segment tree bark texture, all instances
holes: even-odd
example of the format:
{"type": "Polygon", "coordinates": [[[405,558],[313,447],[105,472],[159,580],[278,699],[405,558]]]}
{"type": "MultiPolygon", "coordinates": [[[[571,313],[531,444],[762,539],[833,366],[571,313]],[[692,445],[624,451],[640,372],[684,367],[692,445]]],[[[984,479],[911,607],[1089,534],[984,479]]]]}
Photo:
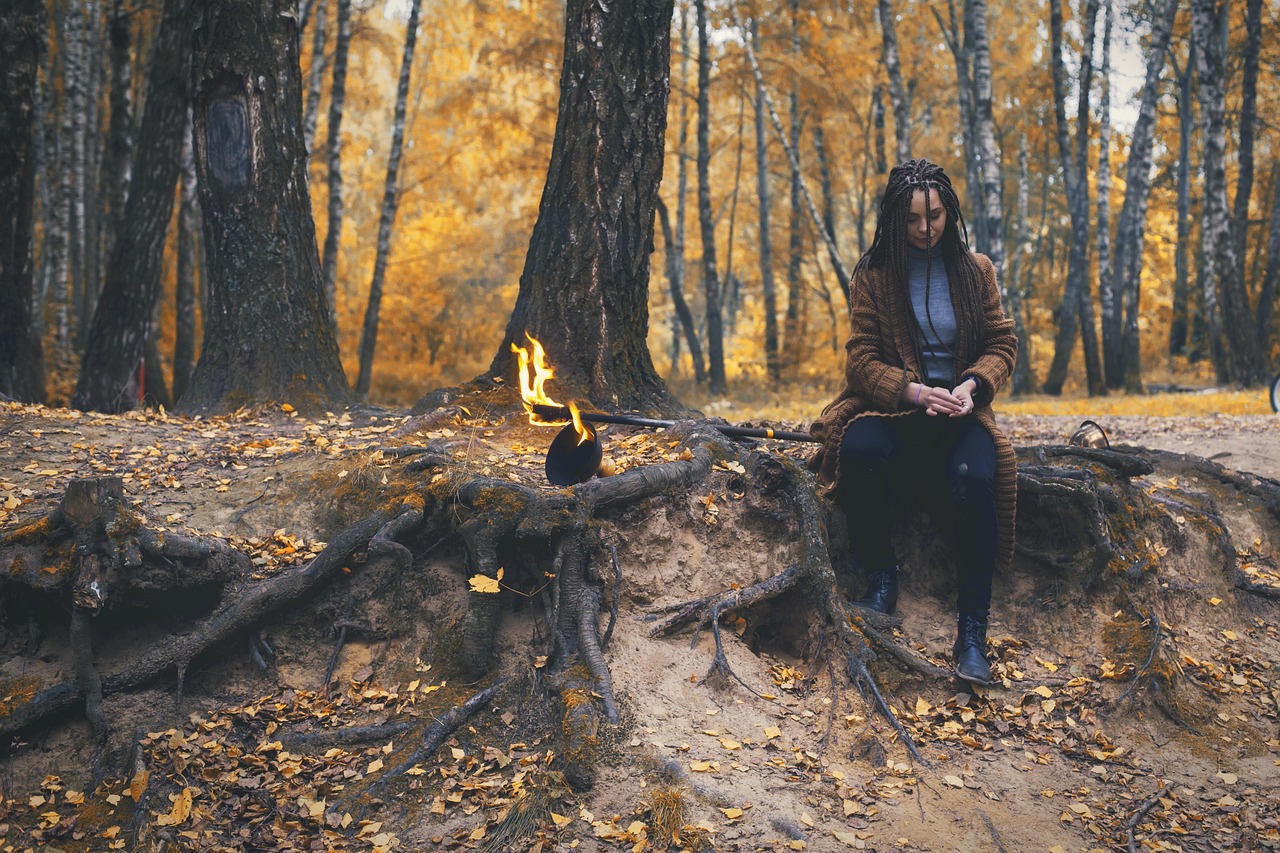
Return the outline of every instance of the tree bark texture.
{"type": "Polygon", "coordinates": [[[155,309],[160,293],[163,252],[179,174],[183,131],[189,101],[191,0],[166,0],[147,76],[147,95],[135,164],[121,232],[117,233],[107,271],[106,282],[91,328],[72,405],[76,408],[115,413],[133,408],[139,400],[139,366],[146,355],[155,309]]]}
{"type": "Polygon", "coordinates": [[[173,361],[173,397],[179,400],[189,386],[196,356],[196,312],[197,280],[205,282],[200,243],[200,219],[192,124],[192,111],[188,106],[182,141],[177,245],[178,263],[175,299],[175,339],[173,361]]]}
{"type": "MultiPolygon", "coordinates": [[[[1092,73],[1092,44],[1098,6],[1097,0],[1088,0],[1083,27],[1084,36],[1081,69],[1077,84],[1080,90],[1077,113],[1076,144],[1073,150],[1066,112],[1067,83],[1062,54],[1063,44],[1062,0],[1050,0],[1051,54],[1049,58],[1053,82],[1056,134],[1072,225],[1072,237],[1066,281],[1058,316],[1059,326],[1055,341],[1055,352],[1043,390],[1049,394],[1061,394],[1077,333],[1082,333],[1087,373],[1096,353],[1088,352],[1089,329],[1081,328],[1092,316],[1089,296],[1087,258],[1089,223],[1087,169],[1088,127],[1088,104],[1092,73]]],[[[1098,393],[1105,389],[1090,376],[1089,393],[1098,393]]]]}
{"type": "Polygon", "coordinates": [[[705,319],[708,347],[709,390],[713,394],[723,394],[728,388],[724,361],[722,291],[717,270],[714,217],[711,204],[709,170],[711,153],[709,135],[710,108],[709,95],[710,80],[709,25],[705,0],[696,0],[698,40],[699,44],[698,65],[698,110],[696,136],[697,144],[697,195],[702,248],[703,281],[705,298],[705,319]]]}
{"type": "Polygon", "coordinates": [[[398,207],[398,177],[402,152],[407,98],[411,76],[421,0],[412,0],[407,24],[401,69],[398,84],[392,136],[380,218],[375,263],[364,321],[359,353],[359,370],[355,392],[363,399],[367,399],[370,387],[377,337],[381,299],[392,230],[398,207]]]}
{"type": "Polygon", "coordinates": [[[131,56],[132,22],[124,0],[113,0],[108,26],[110,66],[109,117],[100,178],[100,189],[103,237],[103,256],[110,260],[117,234],[122,230],[125,207],[131,175],[135,119],[132,100],[132,60],[131,56]]]}
{"type": "MultiPolygon", "coordinates": [[[[1154,10],[1146,72],[1137,119],[1130,139],[1126,178],[1126,191],[1117,227],[1109,306],[1105,286],[1103,298],[1104,321],[1103,325],[1104,353],[1110,360],[1104,367],[1109,387],[1116,388],[1123,386],[1132,391],[1141,391],[1141,356],[1138,337],[1138,317],[1147,214],[1151,185],[1151,169],[1160,77],[1166,62],[1178,0],[1160,0],[1154,10]]],[[[1185,312],[1185,255],[1182,276],[1185,312]]],[[[1101,244],[1102,225],[1100,217],[1099,231],[1101,244]]]]}
{"type": "Polygon", "coordinates": [[[0,17],[0,126],[5,129],[0,135],[0,395],[29,402],[43,401],[44,385],[41,337],[34,323],[34,260],[33,256],[35,171],[35,134],[38,118],[35,109],[35,96],[45,20],[44,3],[39,0],[19,0],[0,17]]]}
{"type": "Polygon", "coordinates": [[[647,347],[649,258],[652,248],[654,211],[663,165],[663,147],[669,90],[670,24],[674,0],[647,0],[626,5],[570,0],[566,12],[565,46],[558,117],[548,174],[520,283],[519,295],[490,372],[513,383],[517,365],[510,345],[527,346],[525,331],[541,340],[557,373],[556,386],[582,393],[596,405],[663,411],[675,404],[654,367],[647,347]]]}
{"type": "Polygon", "coordinates": [[[1192,0],[1193,36],[1198,43],[1197,65],[1199,77],[1201,107],[1204,118],[1203,165],[1205,188],[1204,208],[1208,227],[1204,242],[1206,250],[1213,258],[1213,276],[1223,311],[1223,330],[1233,330],[1222,336],[1225,343],[1231,380],[1242,385],[1253,385],[1264,380],[1256,336],[1238,332],[1252,328],[1254,318],[1249,308],[1248,296],[1237,259],[1228,208],[1225,170],[1226,150],[1225,84],[1226,64],[1214,0],[1192,0]]]}
{"type": "Polygon", "coordinates": [[[194,132],[208,277],[208,301],[201,355],[182,405],[195,410],[234,408],[252,400],[282,400],[307,411],[346,401],[349,394],[324,298],[306,176],[306,152],[302,143],[300,78],[294,0],[273,0],[268,5],[244,0],[223,0],[204,5],[195,33],[194,132]]]}
{"type": "Polygon", "coordinates": [[[882,57],[888,77],[890,97],[895,120],[896,154],[897,162],[902,163],[911,158],[910,136],[911,132],[910,115],[910,106],[901,68],[896,30],[896,17],[891,0],[878,0],[877,10],[882,36],[882,57]]]}
{"type": "Polygon", "coordinates": [[[341,127],[345,104],[345,88],[351,32],[350,13],[350,0],[337,0],[337,35],[333,63],[326,146],[328,181],[328,213],[322,260],[322,279],[331,322],[336,330],[336,289],[338,258],[341,241],[344,213],[341,156],[341,127]]]}

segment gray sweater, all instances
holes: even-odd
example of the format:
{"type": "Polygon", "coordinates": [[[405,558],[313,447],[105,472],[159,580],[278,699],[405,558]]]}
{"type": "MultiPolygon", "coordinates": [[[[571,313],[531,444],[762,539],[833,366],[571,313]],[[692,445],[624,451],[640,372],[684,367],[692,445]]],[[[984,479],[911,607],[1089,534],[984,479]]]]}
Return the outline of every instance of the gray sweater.
{"type": "Polygon", "coordinates": [[[911,304],[922,333],[920,343],[923,368],[926,372],[926,384],[952,389],[954,380],[954,356],[958,340],[958,330],[945,263],[940,250],[936,246],[931,259],[925,251],[907,245],[907,269],[911,304]]]}

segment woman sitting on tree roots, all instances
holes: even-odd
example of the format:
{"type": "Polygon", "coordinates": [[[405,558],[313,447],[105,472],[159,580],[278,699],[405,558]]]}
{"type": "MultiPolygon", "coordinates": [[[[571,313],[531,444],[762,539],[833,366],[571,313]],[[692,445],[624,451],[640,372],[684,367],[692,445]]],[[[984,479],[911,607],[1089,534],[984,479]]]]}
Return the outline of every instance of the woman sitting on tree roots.
{"type": "Polygon", "coordinates": [[[857,606],[892,614],[898,599],[900,568],[891,544],[892,485],[908,487],[933,516],[952,527],[958,591],[958,628],[954,651],[957,676],[974,684],[989,684],[991,673],[985,650],[993,573],[1008,567],[1013,551],[1017,464],[1012,446],[996,426],[990,402],[1013,368],[1017,347],[1012,321],[1003,314],[994,266],[986,256],[970,251],[958,199],[943,168],[924,160],[912,160],[891,169],[872,245],[855,266],[850,289],[851,334],[846,344],[845,389],[823,411],[810,430],[824,443],[810,463],[825,489],[846,511],[850,533],[868,575],[869,587],[857,606]]]}

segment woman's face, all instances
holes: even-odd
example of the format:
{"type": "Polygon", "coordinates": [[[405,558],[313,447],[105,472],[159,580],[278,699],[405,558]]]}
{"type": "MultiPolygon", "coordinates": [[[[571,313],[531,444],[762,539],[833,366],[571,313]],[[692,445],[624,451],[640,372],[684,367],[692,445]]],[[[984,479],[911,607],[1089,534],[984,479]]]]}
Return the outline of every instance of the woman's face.
{"type": "Polygon", "coordinates": [[[911,245],[922,250],[929,250],[931,236],[933,245],[938,245],[947,221],[947,214],[941,205],[937,193],[931,190],[920,189],[913,192],[907,219],[907,237],[911,245]]]}

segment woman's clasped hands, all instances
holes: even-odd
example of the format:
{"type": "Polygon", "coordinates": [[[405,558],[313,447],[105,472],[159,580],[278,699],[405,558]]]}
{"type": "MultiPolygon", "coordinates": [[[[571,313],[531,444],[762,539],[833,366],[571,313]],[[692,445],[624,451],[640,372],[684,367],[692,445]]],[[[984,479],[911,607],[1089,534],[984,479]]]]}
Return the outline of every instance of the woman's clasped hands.
{"type": "Polygon", "coordinates": [[[923,408],[931,416],[961,417],[972,413],[974,405],[972,394],[975,389],[973,381],[966,379],[955,388],[949,391],[943,387],[920,385],[914,398],[915,404],[923,408]]]}

